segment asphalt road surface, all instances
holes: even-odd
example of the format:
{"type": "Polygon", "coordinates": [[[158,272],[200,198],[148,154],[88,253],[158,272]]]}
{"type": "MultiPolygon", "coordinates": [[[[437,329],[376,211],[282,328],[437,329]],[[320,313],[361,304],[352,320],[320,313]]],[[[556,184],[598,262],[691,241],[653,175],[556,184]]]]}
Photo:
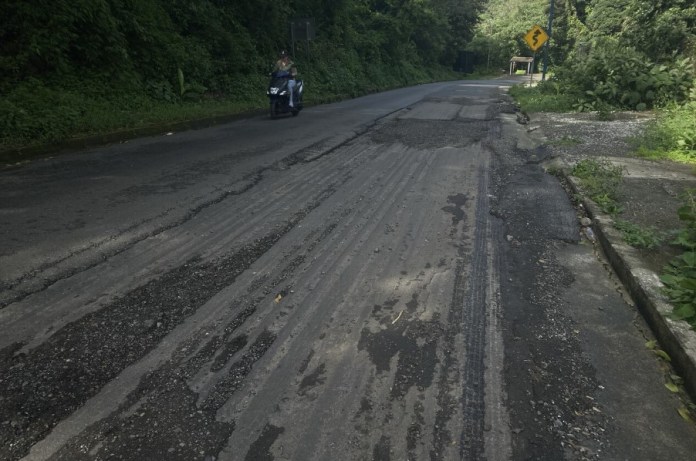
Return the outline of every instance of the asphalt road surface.
{"type": "Polygon", "coordinates": [[[505,97],[505,79],[424,85],[306,109],[296,118],[255,117],[208,129],[163,135],[37,161],[0,172],[0,458],[10,460],[361,460],[694,459],[696,432],[676,411],[685,403],[663,386],[668,367],[643,345],[651,336],[594,246],[581,240],[576,211],[557,179],[541,168],[549,154],[515,121],[514,108],[505,97]]]}

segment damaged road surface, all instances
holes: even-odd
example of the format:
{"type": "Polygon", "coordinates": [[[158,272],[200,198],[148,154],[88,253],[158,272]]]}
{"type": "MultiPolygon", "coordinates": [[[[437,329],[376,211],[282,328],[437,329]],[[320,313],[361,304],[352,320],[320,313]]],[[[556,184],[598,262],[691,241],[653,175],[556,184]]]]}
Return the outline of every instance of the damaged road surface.
{"type": "Polygon", "coordinates": [[[580,242],[576,211],[556,178],[545,173],[540,164],[548,155],[515,122],[513,106],[506,100],[504,80],[425,85],[308,109],[300,117],[273,121],[254,118],[222,126],[40,160],[0,173],[1,222],[0,275],[0,458],[10,460],[366,460],[687,459],[696,452],[695,429],[676,412],[682,403],[664,387],[665,366],[643,345],[650,334],[591,244],[580,242]]]}

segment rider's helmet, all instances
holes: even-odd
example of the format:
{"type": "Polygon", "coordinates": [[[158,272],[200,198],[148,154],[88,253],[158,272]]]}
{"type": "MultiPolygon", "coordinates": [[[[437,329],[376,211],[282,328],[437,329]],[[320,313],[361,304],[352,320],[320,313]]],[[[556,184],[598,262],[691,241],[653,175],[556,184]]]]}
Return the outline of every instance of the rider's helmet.
{"type": "Polygon", "coordinates": [[[280,50],[279,57],[282,58],[287,57],[288,55],[287,51],[286,50],[282,50],[281,52],[280,50]]]}

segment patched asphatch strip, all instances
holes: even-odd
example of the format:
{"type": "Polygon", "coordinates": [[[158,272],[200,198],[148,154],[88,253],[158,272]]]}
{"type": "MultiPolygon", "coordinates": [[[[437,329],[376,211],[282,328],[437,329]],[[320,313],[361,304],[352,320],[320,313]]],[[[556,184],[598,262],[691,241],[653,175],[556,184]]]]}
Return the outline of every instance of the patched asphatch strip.
{"type": "MultiPolygon", "coordinates": [[[[459,256],[455,269],[455,284],[448,319],[448,329],[443,340],[450,350],[455,350],[456,337],[462,335],[464,357],[445,357],[442,369],[442,376],[438,386],[438,406],[431,459],[443,459],[449,446],[458,438],[447,430],[447,426],[462,427],[459,437],[459,458],[467,460],[484,459],[484,421],[485,417],[484,366],[486,339],[486,325],[488,285],[488,255],[487,250],[489,221],[488,210],[488,165],[481,165],[478,174],[478,186],[473,223],[473,239],[469,242],[459,242],[459,256]],[[457,408],[461,409],[463,419],[454,426],[450,424],[457,408]],[[460,401],[453,399],[451,390],[462,388],[460,401]]],[[[466,224],[464,209],[466,197],[460,194],[448,197],[448,201],[455,206],[444,207],[443,211],[453,214],[451,237],[462,235],[458,228],[462,223],[466,224]]]]}
{"type": "Polygon", "coordinates": [[[486,309],[488,270],[487,239],[488,223],[488,209],[487,205],[488,179],[487,169],[483,165],[479,171],[479,182],[475,214],[475,225],[470,267],[469,284],[463,304],[462,329],[464,337],[466,355],[464,365],[462,407],[463,405],[463,426],[460,438],[460,459],[482,459],[484,455],[484,421],[485,415],[484,394],[484,365],[486,334],[486,309]]]}

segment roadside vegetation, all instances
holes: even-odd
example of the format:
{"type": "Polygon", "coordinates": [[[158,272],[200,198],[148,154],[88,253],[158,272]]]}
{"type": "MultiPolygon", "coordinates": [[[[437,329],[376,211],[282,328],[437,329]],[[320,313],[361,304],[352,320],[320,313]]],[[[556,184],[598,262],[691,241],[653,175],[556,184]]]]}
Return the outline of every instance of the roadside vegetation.
{"type": "Polygon", "coordinates": [[[673,243],[681,247],[685,251],[671,261],[661,278],[666,288],[665,291],[674,306],[673,316],[678,319],[684,319],[696,330],[696,190],[689,190],[686,195],[684,204],[679,210],[679,217],[685,225],[673,243]]]}
{"type": "Polygon", "coordinates": [[[631,222],[621,219],[614,219],[614,227],[622,233],[623,238],[626,243],[636,248],[648,249],[649,250],[657,248],[664,242],[664,238],[658,230],[652,227],[648,228],[645,228],[631,222]]]}
{"type": "MultiPolygon", "coordinates": [[[[533,87],[519,86],[512,89],[511,94],[525,112],[562,112],[573,111],[595,112],[599,119],[610,120],[614,111],[655,111],[656,118],[642,138],[638,140],[640,155],[657,159],[663,158],[696,165],[696,4],[686,0],[669,0],[657,3],[647,0],[589,0],[585,1],[554,1],[553,43],[549,50],[549,71],[547,80],[533,87]]],[[[477,54],[479,64],[506,70],[510,56],[531,56],[516,21],[509,21],[509,11],[518,11],[526,25],[538,24],[547,28],[549,1],[517,1],[490,0],[469,47],[477,54]]],[[[538,52],[537,63],[542,62],[543,52],[538,52]]]]}
{"type": "Polygon", "coordinates": [[[623,176],[623,168],[612,165],[607,159],[586,159],[577,163],[572,170],[571,174],[579,179],[584,193],[597,204],[602,211],[614,217],[618,215],[622,210],[619,201],[618,193],[623,176]]]}
{"type": "Polygon", "coordinates": [[[566,112],[570,111],[577,100],[577,96],[573,94],[567,93],[559,83],[554,81],[550,81],[547,83],[538,85],[531,87],[527,87],[520,85],[512,87],[509,92],[525,112],[566,112]]]}
{"type": "Polygon", "coordinates": [[[677,162],[696,165],[696,89],[692,89],[691,101],[682,105],[671,104],[658,112],[655,120],[649,124],[643,135],[639,140],[638,154],[643,157],[655,159],[666,159],[677,162]]]}

